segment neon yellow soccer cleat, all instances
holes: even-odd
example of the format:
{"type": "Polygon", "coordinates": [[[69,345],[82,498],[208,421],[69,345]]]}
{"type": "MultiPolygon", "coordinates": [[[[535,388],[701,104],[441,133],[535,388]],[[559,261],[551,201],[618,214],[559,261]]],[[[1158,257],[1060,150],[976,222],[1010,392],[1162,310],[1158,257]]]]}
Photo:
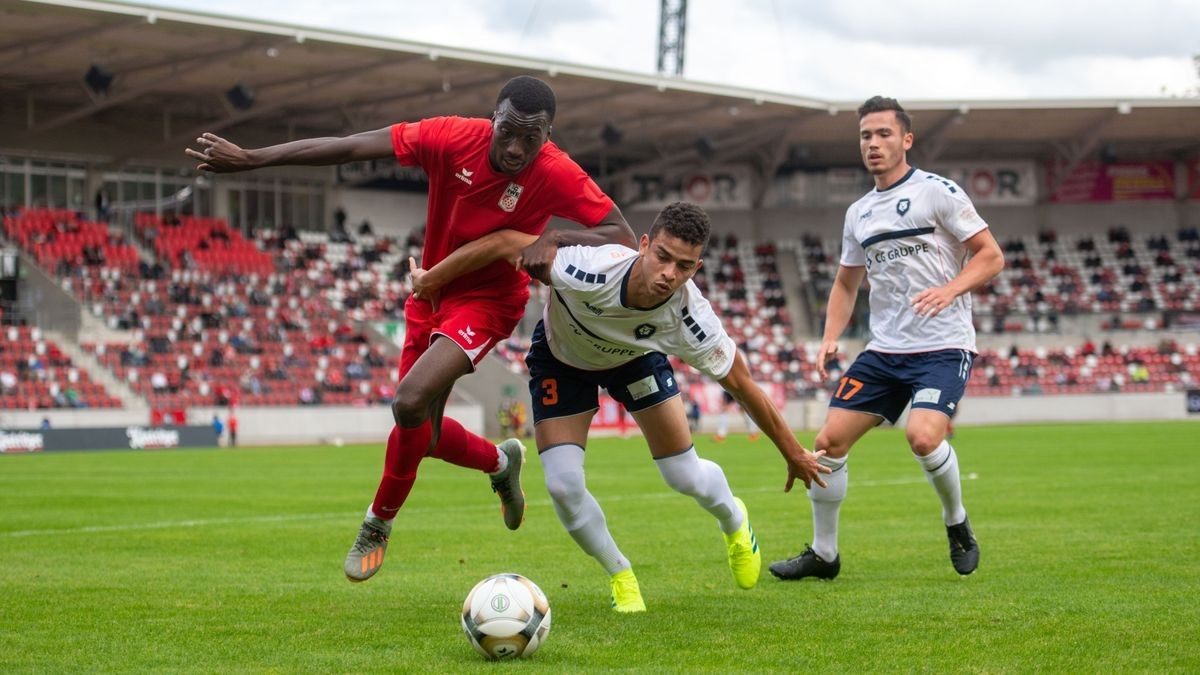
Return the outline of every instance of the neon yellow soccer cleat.
{"type": "Polygon", "coordinates": [[[612,607],[615,611],[623,613],[644,612],[646,607],[641,595],[639,585],[631,568],[614,574],[610,579],[612,607]]]}
{"type": "Polygon", "coordinates": [[[761,555],[754,532],[749,523],[748,511],[742,499],[734,497],[734,501],[741,510],[744,516],[743,522],[735,533],[725,535],[729,566],[738,586],[743,589],[749,589],[754,587],[758,580],[761,568],[761,555]]]}

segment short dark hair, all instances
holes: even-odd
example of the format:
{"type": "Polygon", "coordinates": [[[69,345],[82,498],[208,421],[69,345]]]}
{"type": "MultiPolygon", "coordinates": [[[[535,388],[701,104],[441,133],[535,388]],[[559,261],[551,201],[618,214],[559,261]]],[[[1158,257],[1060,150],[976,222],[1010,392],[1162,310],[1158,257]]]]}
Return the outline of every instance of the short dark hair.
{"type": "Polygon", "coordinates": [[[675,237],[691,245],[700,245],[702,249],[706,248],[710,237],[711,223],[708,215],[700,206],[686,202],[674,202],[663,208],[658,214],[649,231],[649,237],[652,241],[660,231],[665,230],[667,234],[675,237]]]}
{"type": "Polygon", "coordinates": [[[899,122],[904,133],[911,133],[912,123],[911,118],[896,99],[877,95],[870,98],[859,107],[857,112],[860,120],[867,115],[872,113],[889,111],[894,111],[896,118],[899,122]]]}
{"type": "Polygon", "coordinates": [[[506,99],[510,100],[511,106],[521,113],[532,115],[544,111],[549,115],[551,122],[554,118],[556,110],[556,100],[554,92],[546,82],[531,76],[518,76],[508,81],[500,91],[496,101],[497,106],[506,99]]]}

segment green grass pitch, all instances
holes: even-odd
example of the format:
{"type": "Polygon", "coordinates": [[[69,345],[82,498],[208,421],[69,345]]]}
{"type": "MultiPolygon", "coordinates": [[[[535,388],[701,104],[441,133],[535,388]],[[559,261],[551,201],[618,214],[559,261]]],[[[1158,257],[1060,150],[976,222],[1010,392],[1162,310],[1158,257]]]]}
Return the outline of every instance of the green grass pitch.
{"type": "Polygon", "coordinates": [[[897,430],[870,432],[851,456],[849,493],[842,512],[842,575],[834,582],[781,583],[770,577],[764,565],[799,551],[811,535],[810,507],[802,489],[785,495],[783,462],[767,440],[698,441],[699,452],[723,465],[735,493],[746,500],[764,555],[763,576],[755,590],[739,591],[726,568],[722,539],[710,516],[663,484],[640,439],[596,439],[588,452],[588,480],[624,553],[634,562],[649,612],[618,616],[608,608],[607,575],[577,548],[555,518],[532,447],[524,480],[530,508],[519,532],[505,530],[484,476],[428,459],[397,525],[383,570],[366,584],[352,585],[341,574],[342,561],[376,486],[383,454],[380,446],[48,454],[0,457],[0,672],[513,672],[517,671],[828,672],[1200,671],[1200,423],[963,427],[956,438],[966,502],[982,548],[982,565],[972,577],[959,579],[950,566],[938,502],[897,430]],[[500,664],[484,662],[471,649],[458,627],[462,599],[477,580],[502,570],[526,574],[547,591],[554,625],[544,647],[530,660],[500,664]]]}

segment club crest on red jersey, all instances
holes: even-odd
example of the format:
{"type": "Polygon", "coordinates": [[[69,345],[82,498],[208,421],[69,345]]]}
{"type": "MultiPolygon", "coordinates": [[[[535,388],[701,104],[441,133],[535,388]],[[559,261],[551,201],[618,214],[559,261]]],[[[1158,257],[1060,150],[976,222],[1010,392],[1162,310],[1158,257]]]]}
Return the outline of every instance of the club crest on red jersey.
{"type": "Polygon", "coordinates": [[[512,213],[517,206],[517,202],[523,190],[523,186],[519,185],[514,182],[510,182],[506,188],[504,193],[499,201],[499,207],[506,212],[512,213]]]}

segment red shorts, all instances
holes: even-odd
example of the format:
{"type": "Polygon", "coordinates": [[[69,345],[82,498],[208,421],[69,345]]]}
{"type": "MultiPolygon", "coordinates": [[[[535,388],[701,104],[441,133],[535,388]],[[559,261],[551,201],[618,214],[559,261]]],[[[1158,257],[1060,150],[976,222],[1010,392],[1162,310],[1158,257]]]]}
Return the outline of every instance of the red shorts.
{"type": "Polygon", "coordinates": [[[499,299],[474,297],[466,299],[442,298],[435,312],[430,302],[409,297],[405,305],[406,333],[400,361],[400,378],[404,377],[418,359],[429,347],[435,336],[442,335],[454,341],[470,359],[474,368],[498,342],[509,337],[524,314],[526,301],[523,293],[516,297],[499,299]]]}

